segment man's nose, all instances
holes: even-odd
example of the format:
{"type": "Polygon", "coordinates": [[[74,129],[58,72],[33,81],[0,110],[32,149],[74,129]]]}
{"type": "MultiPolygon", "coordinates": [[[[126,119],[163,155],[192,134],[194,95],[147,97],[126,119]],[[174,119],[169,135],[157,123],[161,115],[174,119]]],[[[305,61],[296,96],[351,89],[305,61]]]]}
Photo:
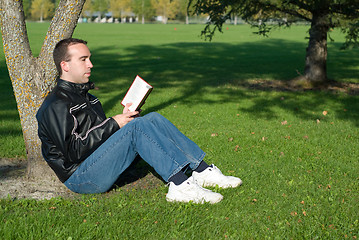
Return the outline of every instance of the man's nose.
{"type": "Polygon", "coordinates": [[[88,59],[88,60],[87,64],[89,68],[92,68],[93,66],[92,62],[88,59]]]}

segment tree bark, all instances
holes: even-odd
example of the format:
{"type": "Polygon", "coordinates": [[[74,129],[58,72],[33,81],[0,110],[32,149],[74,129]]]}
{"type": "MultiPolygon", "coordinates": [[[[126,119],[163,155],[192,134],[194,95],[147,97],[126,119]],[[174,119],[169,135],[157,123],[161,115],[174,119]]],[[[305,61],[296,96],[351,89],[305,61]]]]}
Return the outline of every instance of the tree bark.
{"type": "Polygon", "coordinates": [[[306,58],[305,63],[304,76],[306,80],[310,82],[314,85],[325,83],[327,80],[327,72],[326,68],[327,62],[327,35],[329,28],[328,16],[324,14],[320,13],[318,14],[313,14],[313,17],[309,34],[310,35],[309,40],[308,46],[306,50],[306,58]]]}
{"type": "Polygon", "coordinates": [[[31,51],[27,33],[23,8],[22,1],[16,1],[0,0],[0,19],[5,57],[16,100],[20,118],[26,150],[28,163],[27,172],[27,177],[35,180],[40,179],[45,180],[57,180],[54,174],[43,159],[41,153],[41,144],[37,134],[37,128],[36,113],[42,102],[45,97],[55,84],[57,74],[55,66],[53,62],[52,52],[56,43],[63,38],[71,37],[75,28],[84,4],[85,0],[61,0],[50,25],[42,47],[38,57],[34,57],[31,51]]]}

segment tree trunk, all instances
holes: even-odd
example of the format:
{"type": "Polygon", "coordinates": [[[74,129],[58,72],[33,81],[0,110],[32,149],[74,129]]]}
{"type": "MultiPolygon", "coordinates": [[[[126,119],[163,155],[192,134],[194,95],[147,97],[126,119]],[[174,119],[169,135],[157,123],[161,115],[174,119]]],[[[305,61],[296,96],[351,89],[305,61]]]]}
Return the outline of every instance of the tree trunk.
{"type": "Polygon", "coordinates": [[[142,22],[140,23],[145,24],[145,18],[144,14],[145,16],[144,11],[144,0],[142,0],[141,10],[142,16],[142,22]]]}
{"type": "Polygon", "coordinates": [[[26,27],[22,1],[14,1],[0,0],[0,19],[5,57],[17,104],[26,148],[28,164],[27,171],[27,177],[36,180],[52,180],[56,179],[55,175],[45,162],[42,157],[40,148],[41,144],[37,134],[37,128],[36,113],[44,98],[55,84],[57,73],[52,56],[52,52],[56,43],[63,38],[71,37],[75,28],[85,0],[80,1],[72,0],[61,0],[50,25],[38,58],[33,57],[30,47],[26,27]]]}
{"type": "Polygon", "coordinates": [[[309,40],[308,46],[306,50],[306,57],[304,75],[307,81],[311,82],[314,86],[315,85],[327,82],[327,72],[326,68],[327,56],[327,33],[329,29],[329,24],[327,15],[319,14],[313,14],[313,18],[309,34],[310,35],[309,40]]]}

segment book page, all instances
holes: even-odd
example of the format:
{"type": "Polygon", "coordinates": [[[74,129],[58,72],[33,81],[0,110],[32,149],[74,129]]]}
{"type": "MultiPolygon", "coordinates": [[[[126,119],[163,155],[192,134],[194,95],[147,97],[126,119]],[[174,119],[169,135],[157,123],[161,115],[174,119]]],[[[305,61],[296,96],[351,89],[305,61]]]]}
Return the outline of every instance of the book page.
{"type": "Polygon", "coordinates": [[[126,95],[122,101],[121,103],[124,107],[127,103],[132,103],[132,104],[129,109],[131,111],[135,111],[141,104],[142,106],[145,99],[148,95],[147,94],[151,89],[152,91],[152,86],[148,84],[148,83],[138,76],[136,76],[136,77],[130,88],[126,94],[126,95]]]}

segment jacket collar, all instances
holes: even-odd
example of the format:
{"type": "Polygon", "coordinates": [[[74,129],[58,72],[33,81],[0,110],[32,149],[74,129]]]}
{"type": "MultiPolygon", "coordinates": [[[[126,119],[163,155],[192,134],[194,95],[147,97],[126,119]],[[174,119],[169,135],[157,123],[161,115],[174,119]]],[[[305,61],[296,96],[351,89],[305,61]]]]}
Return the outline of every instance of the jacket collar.
{"type": "Polygon", "coordinates": [[[93,82],[89,82],[81,84],[77,83],[73,83],[65,80],[59,79],[58,78],[57,85],[57,86],[71,92],[83,94],[87,94],[87,92],[95,87],[93,82]]]}

